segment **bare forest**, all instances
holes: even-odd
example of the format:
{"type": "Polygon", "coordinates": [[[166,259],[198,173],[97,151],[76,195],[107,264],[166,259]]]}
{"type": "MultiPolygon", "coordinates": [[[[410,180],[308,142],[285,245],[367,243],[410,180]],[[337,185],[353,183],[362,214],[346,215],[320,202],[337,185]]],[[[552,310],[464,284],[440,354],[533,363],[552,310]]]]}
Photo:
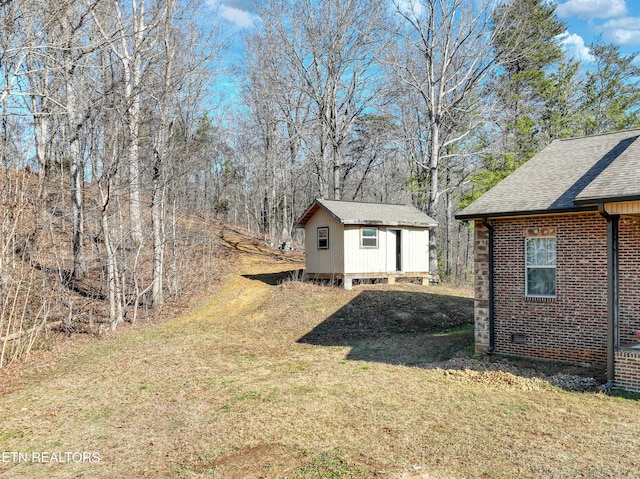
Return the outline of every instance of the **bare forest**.
{"type": "Polygon", "coordinates": [[[206,227],[221,223],[253,232],[268,246],[302,240],[295,221],[315,197],[413,204],[439,221],[430,246],[432,268],[445,281],[468,284],[472,279],[472,228],[453,219],[456,210],[484,192],[554,139],[638,127],[639,68],[614,45],[598,42],[590,46],[595,62],[588,68],[564,53],[559,40],[566,27],[546,0],[388,0],[262,0],[255,4],[256,24],[238,33],[225,26],[212,2],[175,0],[0,0],[0,367],[13,362],[31,348],[47,324],[63,331],[96,333],[114,329],[217,278],[220,263],[217,232],[206,227]]]}

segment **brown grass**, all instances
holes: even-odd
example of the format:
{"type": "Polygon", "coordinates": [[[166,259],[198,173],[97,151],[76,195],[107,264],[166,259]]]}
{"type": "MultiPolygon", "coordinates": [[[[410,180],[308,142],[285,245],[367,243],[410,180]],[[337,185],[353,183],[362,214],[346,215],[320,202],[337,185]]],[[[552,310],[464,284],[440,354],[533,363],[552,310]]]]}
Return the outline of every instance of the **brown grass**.
{"type": "Polygon", "coordinates": [[[468,325],[471,300],[443,287],[422,287],[406,284],[391,286],[358,286],[351,291],[291,281],[278,284],[278,272],[297,270],[301,265],[229,236],[226,243],[243,251],[235,274],[228,275],[215,294],[188,314],[160,324],[142,325],[62,352],[51,367],[23,381],[0,399],[0,452],[98,452],[100,461],[88,463],[31,463],[0,462],[0,475],[19,478],[85,477],[222,478],[329,478],[382,477],[387,478],[640,477],[640,406],[637,401],[589,393],[572,393],[553,387],[540,374],[515,374],[495,368],[469,368],[468,348],[472,340],[468,325]]]}

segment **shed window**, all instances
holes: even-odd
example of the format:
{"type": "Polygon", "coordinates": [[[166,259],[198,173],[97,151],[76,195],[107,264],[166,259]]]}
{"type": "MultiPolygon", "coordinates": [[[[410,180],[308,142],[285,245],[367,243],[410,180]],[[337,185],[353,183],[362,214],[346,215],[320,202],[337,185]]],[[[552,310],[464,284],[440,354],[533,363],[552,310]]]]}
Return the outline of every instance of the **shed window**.
{"type": "Polygon", "coordinates": [[[526,287],[526,296],[531,297],[556,297],[556,237],[525,238],[526,270],[526,275],[525,279],[526,287]]]}
{"type": "Polygon", "coordinates": [[[317,249],[329,249],[329,227],[319,227],[317,230],[317,249]]]}
{"type": "Polygon", "coordinates": [[[378,228],[361,228],[361,248],[378,248],[378,228]]]}

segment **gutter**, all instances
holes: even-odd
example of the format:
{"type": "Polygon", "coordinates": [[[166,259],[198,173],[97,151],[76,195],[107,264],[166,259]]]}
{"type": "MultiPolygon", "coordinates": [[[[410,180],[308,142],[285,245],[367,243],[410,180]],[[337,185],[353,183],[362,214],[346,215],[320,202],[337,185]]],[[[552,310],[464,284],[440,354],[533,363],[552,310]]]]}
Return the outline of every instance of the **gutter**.
{"type": "Polygon", "coordinates": [[[599,212],[604,203],[613,203],[635,201],[640,201],[640,195],[636,194],[626,195],[604,197],[582,198],[576,198],[573,203],[578,206],[584,206],[597,204],[599,212]]]}
{"type": "Polygon", "coordinates": [[[486,218],[490,214],[492,218],[531,216],[545,216],[561,214],[572,214],[577,213],[598,211],[598,207],[593,204],[585,204],[583,205],[550,209],[526,210],[494,212],[486,211],[483,213],[465,213],[463,209],[461,213],[454,215],[455,219],[463,221],[486,218]]]}
{"type": "Polygon", "coordinates": [[[488,221],[486,216],[482,216],[482,222],[483,226],[488,229],[489,234],[488,249],[488,259],[489,281],[489,346],[486,353],[490,354],[494,352],[495,344],[494,308],[494,229],[488,221]]]}
{"type": "Polygon", "coordinates": [[[604,203],[598,204],[598,212],[607,220],[607,378],[608,382],[613,382],[615,378],[615,358],[616,336],[616,327],[618,322],[619,280],[619,215],[609,215],[605,210],[604,203]]]}

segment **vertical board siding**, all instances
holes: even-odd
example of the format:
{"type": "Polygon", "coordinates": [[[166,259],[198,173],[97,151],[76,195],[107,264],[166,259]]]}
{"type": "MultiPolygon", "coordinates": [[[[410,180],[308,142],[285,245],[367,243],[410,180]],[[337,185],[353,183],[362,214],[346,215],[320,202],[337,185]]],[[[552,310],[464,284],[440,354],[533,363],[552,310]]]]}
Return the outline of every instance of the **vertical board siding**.
{"type": "Polygon", "coordinates": [[[320,208],[309,220],[305,226],[305,264],[307,274],[343,274],[344,268],[343,225],[337,222],[329,213],[320,208]],[[329,248],[321,250],[317,249],[317,227],[329,227],[329,248]]]}
{"type": "Polygon", "coordinates": [[[429,231],[425,229],[413,228],[407,228],[403,230],[403,267],[405,273],[417,272],[424,273],[429,271],[429,231]]]}
{"type": "Polygon", "coordinates": [[[345,273],[349,274],[368,273],[381,273],[386,274],[387,236],[386,228],[378,226],[378,248],[360,248],[360,231],[361,227],[356,225],[345,225],[344,230],[345,260],[345,273]]]}
{"type": "Polygon", "coordinates": [[[345,274],[354,275],[361,274],[386,276],[391,267],[388,263],[388,256],[387,252],[390,230],[401,230],[403,273],[425,273],[429,271],[429,229],[414,227],[377,226],[378,232],[378,248],[361,248],[360,243],[361,225],[344,225],[335,220],[327,211],[320,209],[309,219],[305,226],[305,261],[307,274],[345,274]],[[329,250],[317,250],[317,231],[318,227],[329,227],[329,250]]]}

